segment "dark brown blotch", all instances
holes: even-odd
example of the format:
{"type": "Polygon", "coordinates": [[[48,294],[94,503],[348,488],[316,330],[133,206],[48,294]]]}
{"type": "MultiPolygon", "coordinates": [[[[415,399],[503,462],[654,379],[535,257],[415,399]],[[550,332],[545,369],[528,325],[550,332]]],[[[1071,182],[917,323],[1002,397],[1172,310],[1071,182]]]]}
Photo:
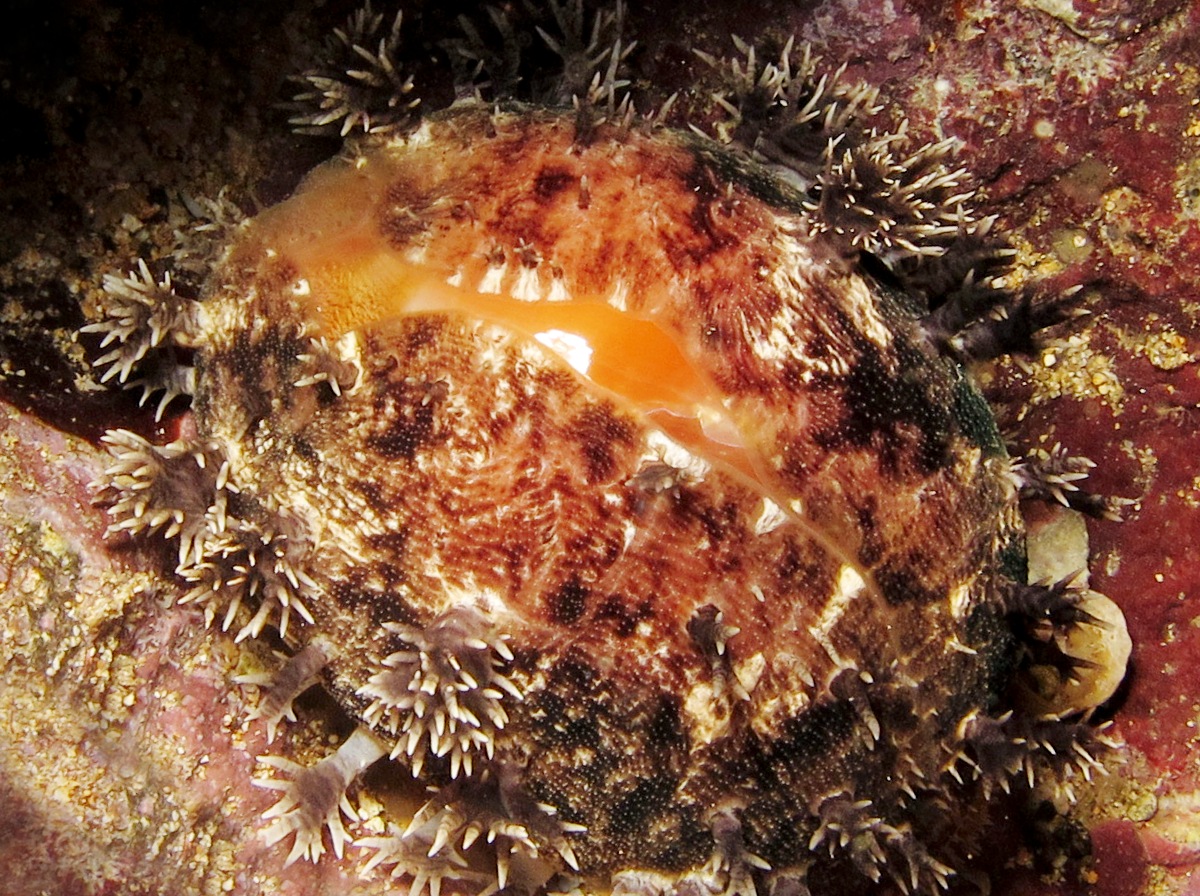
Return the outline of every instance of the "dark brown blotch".
{"type": "Polygon", "coordinates": [[[944,393],[940,379],[929,373],[928,362],[917,349],[897,338],[890,353],[843,326],[853,343],[848,373],[843,376],[829,376],[815,379],[817,387],[840,412],[830,423],[814,434],[813,441],[832,454],[848,448],[873,450],[878,454],[882,470],[894,472],[912,464],[921,475],[928,475],[946,465],[953,432],[957,429],[950,397],[944,393]]]}
{"type": "Polygon", "coordinates": [[[623,638],[628,638],[636,632],[639,623],[654,617],[653,601],[648,598],[636,602],[627,595],[616,593],[607,596],[600,605],[595,615],[596,622],[605,621],[611,622],[616,633],[623,638]]]}
{"type": "Polygon", "coordinates": [[[385,195],[379,206],[377,226],[380,233],[393,249],[402,249],[425,236],[439,216],[446,214],[454,216],[462,204],[449,201],[445,195],[419,189],[414,185],[397,179],[388,187],[385,195]]]}
{"type": "Polygon", "coordinates": [[[437,409],[447,394],[447,385],[442,382],[406,381],[389,383],[380,390],[374,401],[375,418],[372,432],[366,439],[367,445],[378,454],[385,458],[411,461],[419,450],[438,440],[436,421],[437,409]]]}
{"type": "Polygon", "coordinates": [[[617,450],[632,445],[634,437],[634,427],[630,422],[618,416],[609,405],[596,405],[585,409],[571,422],[569,433],[573,435],[585,467],[587,482],[594,483],[612,478],[617,466],[617,450]]]}
{"type": "Polygon", "coordinates": [[[916,570],[921,560],[920,556],[904,556],[898,561],[893,558],[874,571],[874,577],[883,595],[889,604],[893,606],[911,604],[929,605],[939,602],[943,596],[941,592],[930,587],[921,579],[916,570]]]}
{"type": "Polygon", "coordinates": [[[577,176],[563,166],[550,166],[539,171],[535,178],[533,187],[534,193],[542,202],[549,202],[577,181],[577,176]]]}
{"type": "Polygon", "coordinates": [[[650,822],[662,815],[671,808],[677,783],[672,777],[657,776],[639,781],[635,786],[616,801],[611,812],[607,833],[614,836],[642,834],[646,832],[650,822]]]}
{"type": "Polygon", "coordinates": [[[580,580],[578,576],[573,575],[568,580],[546,595],[545,601],[549,618],[554,622],[561,625],[569,625],[578,622],[586,613],[590,591],[580,580]]]}

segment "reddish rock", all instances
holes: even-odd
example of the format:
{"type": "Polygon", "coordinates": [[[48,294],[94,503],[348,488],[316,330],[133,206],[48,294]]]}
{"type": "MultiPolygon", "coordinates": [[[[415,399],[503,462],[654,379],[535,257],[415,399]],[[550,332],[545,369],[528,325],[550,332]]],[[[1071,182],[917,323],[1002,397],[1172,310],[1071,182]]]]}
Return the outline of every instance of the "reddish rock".
{"type": "Polygon", "coordinates": [[[1149,861],[1133,822],[1114,820],[1099,825],[1091,830],[1096,876],[1094,891],[1098,896],[1140,896],[1147,881],[1149,861]]]}

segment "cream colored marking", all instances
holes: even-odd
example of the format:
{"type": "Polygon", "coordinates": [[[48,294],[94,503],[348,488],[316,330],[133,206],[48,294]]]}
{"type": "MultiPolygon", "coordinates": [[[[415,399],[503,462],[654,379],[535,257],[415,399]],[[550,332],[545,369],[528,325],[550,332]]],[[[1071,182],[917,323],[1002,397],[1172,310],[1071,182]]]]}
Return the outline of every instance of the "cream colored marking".
{"type": "Polygon", "coordinates": [[[781,507],[765,495],[762,499],[762,506],[759,514],[754,524],[754,534],[760,536],[767,534],[779,528],[788,521],[788,517],[781,507]]]}
{"type": "Polygon", "coordinates": [[[812,691],[815,687],[815,682],[810,672],[793,655],[781,654],[774,659],[774,673],[786,680],[798,679],[806,686],[787,688],[759,704],[751,722],[756,732],[766,736],[777,735],[778,720],[786,718],[797,718],[812,706],[812,691]]]}
{"type": "Polygon", "coordinates": [[[893,343],[892,332],[878,312],[877,302],[861,277],[855,276],[848,280],[844,306],[852,320],[856,331],[865,335],[882,350],[889,350],[893,343]]]}
{"type": "Polygon", "coordinates": [[[724,408],[714,408],[705,404],[696,404],[695,409],[695,415],[705,436],[711,440],[720,444],[741,448],[746,446],[746,442],[741,431],[730,417],[724,408]]]}
{"type": "Polygon", "coordinates": [[[850,373],[850,358],[857,355],[840,335],[836,334],[824,318],[819,318],[813,323],[826,337],[831,347],[827,361],[820,367],[831,376],[844,377],[850,373]]]}
{"type": "Polygon", "coordinates": [[[397,150],[416,149],[432,144],[434,139],[433,134],[433,129],[429,121],[423,121],[417,129],[405,136],[398,136],[394,141],[394,145],[397,150]]]}
{"type": "Polygon", "coordinates": [[[658,460],[677,471],[684,473],[694,481],[702,480],[711,469],[711,465],[698,456],[691,453],[684,447],[659,430],[650,429],[645,440],[649,450],[641,459],[642,462],[653,462],[658,460]]]}
{"type": "Polygon", "coordinates": [[[720,712],[712,684],[706,681],[696,683],[687,693],[684,705],[685,714],[692,720],[692,733],[699,743],[710,744],[727,734],[730,720],[728,714],[720,712]]]}
{"type": "Polygon", "coordinates": [[[740,684],[747,694],[752,693],[766,669],[766,660],[762,653],[756,653],[735,665],[733,671],[740,684]]]}
{"type": "Polygon", "coordinates": [[[964,644],[954,635],[947,639],[946,645],[950,650],[973,656],[978,654],[978,651],[964,644]]]}
{"type": "MultiPolygon", "coordinates": [[[[501,340],[493,339],[485,342],[484,346],[476,351],[477,364],[479,368],[498,372],[503,366],[507,359],[501,340]]],[[[533,347],[522,345],[519,350],[519,360],[530,364],[535,368],[544,364],[544,355],[533,347]]]]}
{"type": "MultiPolygon", "coordinates": [[[[776,363],[793,358],[798,354],[804,357],[804,347],[802,342],[796,338],[794,327],[790,327],[790,322],[779,321],[764,334],[749,334],[754,353],[759,358],[765,361],[776,363]]],[[[781,316],[787,316],[785,311],[781,316]]]]}
{"type": "Polygon", "coordinates": [[[624,312],[628,310],[629,285],[623,280],[618,280],[614,285],[613,290],[607,301],[607,304],[619,311],[624,312]]]}
{"type": "Polygon", "coordinates": [[[334,343],[339,359],[344,363],[352,364],[357,371],[354,383],[350,387],[341,389],[344,395],[356,391],[362,384],[364,373],[361,361],[362,347],[358,334],[353,331],[348,331],[334,343]]]}
{"type": "Polygon", "coordinates": [[[803,683],[809,688],[814,688],[816,683],[811,670],[798,657],[790,656],[790,665],[792,669],[800,678],[803,683]]]}
{"type": "Polygon", "coordinates": [[[552,278],[550,288],[545,301],[552,302],[563,302],[570,301],[572,297],[566,286],[564,278],[556,276],[552,278]]]}
{"type": "Polygon", "coordinates": [[[840,570],[836,591],[826,603],[816,624],[810,627],[810,632],[825,651],[835,666],[842,667],[847,664],[834,646],[829,636],[851,602],[865,591],[866,584],[859,572],[849,565],[844,565],[840,570]]]}
{"type": "Polygon", "coordinates": [[[559,329],[551,329],[534,335],[535,340],[555,352],[575,370],[582,375],[586,375],[591,365],[593,350],[585,337],[559,329]]]}
{"type": "Polygon", "coordinates": [[[515,282],[509,294],[513,298],[521,301],[536,302],[543,300],[542,289],[538,269],[529,267],[522,264],[518,268],[515,282]]]}
{"type": "Polygon", "coordinates": [[[949,610],[952,618],[956,620],[964,619],[972,608],[972,592],[968,583],[962,583],[951,591],[948,597],[949,610]]]}
{"type": "Polygon", "coordinates": [[[624,531],[624,535],[623,550],[628,550],[633,543],[638,533],[638,527],[632,520],[626,520],[623,527],[624,531]]]}
{"type": "Polygon", "coordinates": [[[503,282],[505,274],[507,270],[507,262],[497,266],[489,266],[479,283],[477,291],[482,294],[491,294],[500,295],[503,290],[503,282]]]}

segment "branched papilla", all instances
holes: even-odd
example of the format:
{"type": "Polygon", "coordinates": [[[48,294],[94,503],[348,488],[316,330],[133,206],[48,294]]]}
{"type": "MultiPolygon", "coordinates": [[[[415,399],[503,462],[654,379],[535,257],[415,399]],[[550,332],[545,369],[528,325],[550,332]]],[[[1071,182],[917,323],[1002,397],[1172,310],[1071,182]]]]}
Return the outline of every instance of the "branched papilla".
{"type": "Polygon", "coordinates": [[[172,230],[172,241],[169,251],[174,277],[183,281],[188,285],[202,283],[216,260],[220,259],[237,231],[247,219],[245,213],[230,197],[228,187],[221,189],[215,199],[202,195],[192,195],[182,192],[177,196],[189,219],[184,226],[172,230]]]}
{"type": "Polygon", "coordinates": [[[296,78],[303,88],[293,99],[298,113],[289,120],[298,133],[345,137],[357,129],[366,134],[385,134],[404,129],[413,121],[419,98],[413,95],[414,79],[402,70],[401,39],[402,12],[398,12],[387,27],[385,14],[373,12],[369,2],[351,16],[343,27],[334,29],[319,58],[318,65],[296,78]]]}
{"type": "Polygon", "coordinates": [[[881,724],[872,707],[868,683],[877,683],[868,673],[862,670],[848,668],[837,674],[830,683],[829,688],[831,695],[853,709],[861,724],[860,739],[866,749],[872,749],[879,740],[882,734],[881,724]]]}
{"type": "Polygon", "coordinates": [[[316,863],[326,850],[324,834],[327,830],[332,851],[340,858],[351,838],[344,825],[343,818],[355,822],[358,816],[347,795],[348,786],[368,767],[386,752],[371,735],[359,728],[332,754],[309,768],[282,757],[261,755],[259,762],[274,772],[253,779],[255,785],[280,792],[282,797],[261,816],[270,823],[261,834],[268,846],[291,836],[295,839],[284,865],[290,865],[302,857],[316,863]]]}
{"type": "Polygon", "coordinates": [[[628,59],[637,45],[623,37],[625,10],[623,2],[601,5],[591,15],[583,0],[547,0],[543,3],[525,2],[524,11],[554,62],[547,62],[538,47],[521,42],[510,12],[490,6],[486,8],[486,21],[462,15],[458,20],[463,36],[444,42],[456,70],[457,93],[461,97],[496,100],[517,99],[552,106],[575,106],[584,125],[593,127],[604,121],[630,124],[634,115],[632,102],[625,90],[630,83],[625,73],[628,59]]]}
{"type": "MultiPolygon", "coordinates": [[[[583,94],[574,94],[571,99],[577,113],[577,124],[585,140],[593,129],[607,123],[626,129],[632,126],[637,118],[637,111],[631,95],[627,90],[631,82],[618,76],[625,57],[634,45],[623,48],[618,37],[612,48],[609,64],[601,71],[596,72],[583,94]]],[[[646,120],[653,123],[654,117],[649,115],[646,120]]]]}
{"type": "Polygon", "coordinates": [[[1121,499],[1094,495],[1081,489],[1079,483],[1086,479],[1096,464],[1084,455],[1071,455],[1061,444],[1057,443],[1050,449],[1034,448],[1025,457],[1013,461],[1011,471],[1013,482],[1018,486],[1022,497],[1051,501],[1098,518],[1121,521],[1120,511],[1127,502],[1121,499]]]}
{"type": "Polygon", "coordinates": [[[236,641],[259,636],[274,615],[279,616],[275,626],[285,638],[293,612],[310,625],[313,621],[309,606],[317,596],[319,585],[305,570],[310,568],[313,546],[298,524],[289,526],[283,515],[277,513],[274,525],[270,526],[227,514],[221,522],[213,521],[199,558],[194,562],[182,563],[176,572],[191,586],[179,603],[196,603],[204,608],[209,625],[221,605],[226,607],[221,629],[228,630],[244,604],[254,607],[253,617],[237,632],[236,641]]]}
{"type": "Polygon", "coordinates": [[[1103,662],[1076,655],[1080,651],[1068,652],[1071,645],[1067,638],[1057,637],[1042,640],[1036,637],[1026,637],[1020,641],[1018,653],[1015,658],[1021,672],[1020,685],[1037,697],[1051,698],[1068,685],[1079,686],[1104,668],[1103,662]]]}
{"type": "Polygon", "coordinates": [[[247,717],[248,721],[261,720],[267,724],[267,743],[273,743],[282,720],[296,721],[293,703],[302,693],[319,682],[321,670],[329,663],[326,651],[316,644],[310,642],[286,660],[282,668],[275,672],[251,673],[236,676],[234,680],[239,684],[249,684],[260,688],[258,703],[247,717]]]}
{"type": "Polygon", "coordinates": [[[616,91],[628,85],[628,81],[620,79],[619,73],[627,58],[636,46],[636,42],[622,41],[625,11],[623,2],[600,8],[592,16],[590,30],[583,0],[547,0],[547,6],[555,27],[552,31],[539,25],[536,30],[546,44],[561,61],[562,69],[552,88],[552,93],[542,99],[549,104],[564,105],[579,97],[603,97],[609,105],[617,104],[616,91]]]}
{"type": "Polygon", "coordinates": [[[223,518],[228,499],[234,490],[227,481],[229,466],[216,444],[179,440],[159,446],[128,430],[110,430],[102,439],[114,461],[93,485],[97,502],[107,505],[111,521],[107,531],[109,536],[125,532],[134,535],[159,533],[165,538],[177,540],[180,567],[198,562],[212,533],[212,521],[223,518]]]}
{"type": "Polygon", "coordinates": [[[931,312],[924,326],[932,343],[961,358],[985,358],[1032,345],[1037,332],[1060,321],[1063,303],[1034,302],[1020,295],[1015,303],[1002,279],[1014,251],[995,234],[995,216],[979,216],[974,210],[975,194],[964,169],[953,164],[958,147],[953,139],[913,144],[904,122],[897,131],[866,130],[863,123],[881,110],[876,89],[846,80],[843,67],[829,74],[818,74],[820,63],[807,46],[797,49],[790,39],[777,56],[763,56],[756,47],[734,38],[739,55],[725,60],[699,53],[716,71],[721,83],[712,95],[720,113],[712,132],[719,141],[738,144],[753,157],[779,166],[802,191],[815,230],[837,236],[849,249],[877,259],[890,278],[912,294],[923,297],[931,312]]]}
{"type": "MultiPolygon", "coordinates": [[[[376,847],[390,856],[385,862],[390,864],[393,858],[403,852],[406,840],[413,838],[422,843],[428,843],[427,854],[432,857],[442,856],[454,862],[477,841],[490,844],[496,851],[496,886],[503,891],[507,883],[513,857],[520,854],[535,859],[539,851],[525,827],[497,812],[475,811],[468,813],[466,807],[449,801],[442,795],[421,807],[397,842],[393,833],[393,844],[380,844],[376,847]]],[[[363,845],[376,846],[375,842],[363,845]]]]}
{"type": "Polygon", "coordinates": [[[157,281],[144,260],[139,259],[137,270],[123,277],[106,275],[103,282],[105,301],[102,318],[81,328],[80,332],[102,335],[100,348],[109,350],[94,361],[94,366],[104,369],[100,378],[102,384],[113,380],[127,388],[140,388],[142,392],[140,403],[144,404],[152,395],[160,394],[155,419],[160,419],[168,404],[178,396],[194,394],[196,384],[194,368],[181,362],[179,349],[188,345],[197,325],[198,303],[177,294],[169,272],[157,281]]]}
{"type": "Polygon", "coordinates": [[[812,807],[819,824],[809,841],[809,850],[815,850],[824,846],[831,856],[845,857],[865,877],[876,883],[881,880],[884,872],[888,873],[904,893],[946,888],[954,870],[933,857],[907,825],[894,826],[879,815],[871,801],[855,799],[848,791],[843,790],[828,794],[812,807]],[[904,859],[903,873],[896,857],[904,859]]]}
{"type": "Polygon", "coordinates": [[[1029,750],[1024,739],[1012,734],[1010,724],[1013,713],[1010,711],[999,717],[993,717],[974,710],[962,719],[957,730],[962,746],[946,764],[945,771],[960,784],[965,781],[958,765],[966,764],[970,777],[981,779],[985,797],[989,796],[994,785],[1008,793],[1011,788],[1010,781],[1023,771],[1029,750]]]}
{"type": "Polygon", "coordinates": [[[103,279],[104,298],[100,319],[82,327],[79,332],[101,335],[100,349],[108,349],[92,362],[101,371],[100,382],[115,381],[124,388],[140,390],[139,406],[157,397],[155,420],[159,420],[175,398],[193,396],[197,388],[197,372],[189,357],[202,326],[203,315],[201,303],[189,296],[242,218],[240,210],[221,193],[217,200],[183,197],[183,203],[199,224],[174,232],[175,244],[170,253],[174,270],[156,280],[145,260],[138,259],[136,269],[123,276],[108,274],[103,279]]]}
{"type": "Polygon", "coordinates": [[[942,254],[910,256],[896,260],[892,268],[893,274],[901,279],[908,290],[924,298],[935,315],[941,315],[940,326],[950,336],[958,333],[968,324],[999,303],[1011,298],[1002,275],[1008,272],[1017,253],[997,232],[995,215],[965,220],[942,254]]]}
{"type": "Polygon", "coordinates": [[[1099,619],[1085,609],[1087,590],[1080,573],[1057,581],[1026,584],[1011,582],[1006,585],[1002,597],[1006,610],[1020,625],[1024,633],[1030,638],[1042,641],[1064,636],[1080,625],[1106,627],[1107,623],[1099,619]]]}
{"type": "Polygon", "coordinates": [[[974,712],[964,718],[959,725],[964,747],[947,763],[946,770],[961,784],[963,777],[957,766],[964,762],[972,771],[972,776],[982,782],[986,796],[994,785],[1008,793],[1012,780],[1021,779],[1031,790],[1047,766],[1061,786],[1070,787],[1071,780],[1079,776],[1090,782],[1094,774],[1105,774],[1106,770],[1097,757],[1118,745],[1103,732],[1108,725],[1098,727],[1085,721],[1069,722],[1057,714],[1039,717],[1019,716],[1010,711],[997,718],[974,712]]]}
{"type": "Polygon", "coordinates": [[[877,90],[866,85],[843,81],[845,65],[829,74],[818,74],[820,61],[806,44],[798,48],[791,37],[774,60],[762,61],[757,48],[735,36],[733,40],[740,57],[720,58],[697,50],[697,55],[714,69],[719,82],[712,95],[721,115],[713,126],[714,136],[722,143],[735,143],[754,156],[789,167],[812,185],[831,141],[837,142],[858,120],[880,112],[877,90]]]}
{"type": "Polygon", "coordinates": [[[363,373],[356,336],[352,331],[331,346],[326,337],[308,337],[308,350],[297,354],[296,359],[304,374],[293,383],[298,389],[325,383],[335,396],[340,396],[345,391],[352,389],[361,379],[363,373]]]}
{"type": "Polygon", "coordinates": [[[1019,687],[1030,692],[1036,700],[1050,698],[1068,685],[1079,685],[1105,667],[1106,660],[1096,658],[1087,645],[1105,644],[1114,626],[1109,619],[1103,618],[1108,600],[1087,588],[1085,574],[1082,570],[1059,580],[1030,583],[1004,582],[998,595],[1017,641],[1014,658],[1019,674],[1019,687]],[[1084,627],[1100,630],[1080,637],[1079,632],[1084,627]]]}
{"type": "MultiPolygon", "coordinates": [[[[923,319],[923,327],[931,342],[955,357],[965,360],[988,360],[1008,353],[1022,369],[1030,369],[1025,357],[1038,351],[1052,340],[1052,328],[1086,314],[1075,299],[1081,287],[1070,288],[1051,298],[1028,288],[1009,289],[1002,271],[993,276],[987,271],[994,266],[1007,265],[1010,250],[998,248],[995,262],[983,261],[979,267],[969,270],[959,287],[939,296],[931,292],[926,293],[934,310],[923,319]]],[[[953,245],[943,257],[927,260],[928,265],[936,267],[958,250],[953,245]]],[[[917,271],[915,283],[925,282],[917,271]]]]}
{"type": "Polygon", "coordinates": [[[912,831],[908,824],[891,828],[887,838],[887,844],[891,859],[884,865],[889,875],[904,894],[943,891],[949,889],[950,879],[955,873],[953,868],[931,855],[925,845],[912,831]]]}
{"type": "Polygon", "coordinates": [[[466,863],[464,856],[477,843],[487,844],[494,852],[496,873],[490,885],[502,891],[507,886],[514,861],[518,856],[535,860],[555,857],[574,870],[578,870],[578,862],[566,836],[585,831],[583,827],[560,820],[552,807],[519,800],[516,805],[503,794],[504,786],[495,776],[482,779],[461,779],[441,789],[416,812],[406,828],[390,823],[384,836],[361,838],[355,845],[375,851],[367,866],[393,866],[392,876],[408,875],[418,882],[421,875],[430,873],[421,857],[437,858],[453,876],[459,876],[466,863]]]}
{"type": "Polygon", "coordinates": [[[723,613],[716,605],[708,604],[698,608],[688,622],[686,628],[690,637],[712,661],[724,656],[729,640],[741,631],[738,627],[725,624],[723,613]]]}
{"type": "Polygon", "coordinates": [[[1020,719],[1020,734],[1032,748],[1026,763],[1026,775],[1029,782],[1037,780],[1037,763],[1048,765],[1060,786],[1070,788],[1072,780],[1079,778],[1090,782],[1094,776],[1109,773],[1098,757],[1120,747],[1120,742],[1106,734],[1112,723],[1108,722],[1098,726],[1087,721],[1069,722],[1058,716],[1020,719]]]}
{"type": "Polygon", "coordinates": [[[713,694],[717,699],[725,701],[750,701],[750,695],[736,674],[732,656],[728,650],[728,642],[740,632],[740,628],[725,624],[723,614],[715,605],[709,604],[699,608],[688,621],[686,629],[690,638],[706,657],[710,665],[713,694]]]}
{"type": "Polygon", "coordinates": [[[757,896],[755,872],[771,871],[771,865],[763,858],[750,850],[746,845],[742,823],[735,809],[723,808],[713,813],[709,821],[709,826],[713,841],[713,852],[705,866],[692,876],[692,880],[704,891],[725,896],[757,896]]]}
{"type": "Polygon", "coordinates": [[[412,896],[440,896],[444,884],[450,882],[471,887],[477,892],[486,892],[494,882],[493,876],[472,869],[467,861],[456,848],[447,844],[437,845],[437,837],[443,828],[432,825],[417,831],[406,830],[393,822],[388,822],[382,834],[363,837],[355,841],[355,846],[371,853],[363,868],[364,874],[380,867],[390,869],[391,877],[397,879],[408,877],[408,893],[412,896]]]}
{"type": "Polygon", "coordinates": [[[139,367],[139,375],[127,384],[128,388],[141,390],[138,400],[139,407],[145,406],[153,397],[157,396],[154,417],[156,422],[161,420],[168,406],[178,397],[194,395],[197,387],[197,375],[194,366],[181,364],[169,357],[174,352],[169,352],[162,355],[156,355],[143,361],[139,367]]]}
{"type": "Polygon", "coordinates": [[[156,534],[178,543],[177,573],[189,587],[179,600],[181,604],[194,602],[203,607],[210,625],[220,605],[227,607],[222,627],[227,630],[245,601],[256,605],[254,616],[237,634],[237,640],[259,635],[272,615],[277,613],[280,633],[285,636],[293,612],[311,624],[312,620],[308,607],[319,587],[308,573],[312,544],[298,521],[277,513],[270,527],[236,515],[233,510],[239,490],[230,479],[230,464],[215,444],[180,439],[160,447],[127,430],[112,430],[102,438],[114,461],[93,486],[97,502],[107,505],[111,521],[107,533],[156,534]]]}
{"type": "Polygon", "coordinates": [[[798,59],[793,59],[794,37],[789,39],[776,61],[758,62],[758,48],[733,35],[734,46],[745,57],[720,58],[700,50],[694,50],[696,55],[721,75],[723,82],[711,96],[726,115],[716,126],[716,137],[726,143],[736,141],[752,148],[757,142],[757,136],[771,121],[779,116],[812,74],[812,58],[809,46],[805,44],[798,59]]]}
{"type": "Polygon", "coordinates": [[[857,800],[845,790],[826,796],[813,808],[818,824],[808,843],[810,852],[824,846],[831,857],[840,854],[847,854],[862,873],[874,880],[879,879],[877,866],[884,857],[879,840],[891,828],[875,812],[871,800],[857,800]]]}
{"type": "Polygon", "coordinates": [[[1022,498],[1054,502],[1097,519],[1120,522],[1125,509],[1136,502],[1132,499],[1098,494],[1083,490],[1079,485],[1097,465],[1086,456],[1069,454],[1058,442],[1050,450],[1036,448],[1012,462],[1010,474],[1012,482],[1020,491],[1022,498]]]}
{"type": "Polygon", "coordinates": [[[825,846],[831,857],[840,854],[847,855],[859,871],[874,881],[879,879],[878,865],[885,858],[880,841],[880,836],[885,836],[890,828],[883,819],[875,814],[871,800],[856,800],[847,792],[842,791],[822,799],[815,811],[819,823],[809,842],[809,850],[825,846]]]}
{"type": "Polygon", "coordinates": [[[873,254],[892,270],[901,259],[939,256],[981,224],[971,209],[975,189],[969,186],[965,169],[951,167],[958,143],[950,138],[911,149],[904,128],[897,132],[870,131],[860,143],[830,141],[815,190],[816,197],[805,204],[813,214],[817,230],[836,234],[856,249],[873,254]]]}
{"type": "Polygon", "coordinates": [[[513,659],[507,636],[497,633],[481,612],[465,605],[449,611],[427,626],[385,623],[398,649],[381,660],[381,667],[359,691],[359,695],[371,701],[364,712],[364,720],[396,737],[391,757],[408,756],[414,777],[420,774],[427,757],[448,758],[451,776],[472,775],[477,756],[493,756],[495,737],[508,723],[507,704],[520,701],[523,695],[506,675],[506,667],[513,659]]]}
{"type": "Polygon", "coordinates": [[[522,46],[512,22],[506,12],[494,6],[487,6],[485,10],[489,23],[483,23],[468,15],[458,16],[458,24],[462,35],[445,40],[443,44],[453,68],[456,94],[459,99],[475,99],[516,97],[519,93],[522,80],[522,46]],[[489,28],[494,30],[495,37],[487,33],[489,28]]]}

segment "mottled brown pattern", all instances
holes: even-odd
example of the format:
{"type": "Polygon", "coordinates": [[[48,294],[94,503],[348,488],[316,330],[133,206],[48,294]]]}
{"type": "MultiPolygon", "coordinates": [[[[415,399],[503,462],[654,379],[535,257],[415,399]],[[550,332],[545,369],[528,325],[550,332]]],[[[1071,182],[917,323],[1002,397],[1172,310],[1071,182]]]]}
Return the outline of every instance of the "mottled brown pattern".
{"type": "MultiPolygon", "coordinates": [[[[986,476],[946,408],[953,381],[946,366],[921,360],[908,322],[890,332],[896,343],[885,348],[858,331],[839,290],[853,275],[818,254],[811,271],[833,264],[833,279],[783,295],[760,273],[793,250],[759,229],[774,214],[679,143],[653,144],[634,133],[617,142],[598,140],[552,163],[525,151],[534,138],[570,145],[562,121],[509,118],[483,146],[463,143],[454,169],[441,153],[429,168],[416,149],[380,202],[427,214],[420,226],[383,224],[382,241],[397,252],[417,233],[439,233],[422,248],[423,264],[470,281],[487,273],[489,246],[503,248],[511,268],[561,264],[570,293],[603,299],[625,278],[631,308],[658,321],[708,380],[726,388],[761,480],[719,465],[699,479],[663,480],[643,476],[651,430],[637,415],[523,337],[455,312],[364,323],[366,383],[303,421],[284,413],[271,427],[298,425],[324,460],[318,476],[369,497],[369,518],[339,503],[337,489],[321,497],[322,516],[362,535],[370,576],[337,564],[319,571],[335,596],[348,586],[361,596],[320,608],[320,630],[361,648],[332,657],[334,690],[350,696],[394,647],[373,638],[362,619],[430,622],[475,587],[495,592],[505,610],[496,620],[517,639],[514,678],[528,695],[496,742],[497,762],[521,762],[528,787],[590,833],[574,847],[592,873],[629,866],[678,870],[704,860],[710,798],[735,777],[751,848],[786,866],[816,828],[812,806],[845,783],[877,793],[897,770],[897,751],[950,689],[963,692],[963,713],[986,693],[973,664],[941,646],[949,631],[987,656],[992,636],[972,637],[942,609],[949,586],[966,582],[983,594],[989,586],[983,569],[1002,534],[998,484],[986,476]],[[813,332],[806,364],[850,365],[846,373],[812,374],[760,357],[757,346],[788,315],[813,332]],[[702,605],[716,604],[736,634],[717,661],[689,637],[688,622],[702,605]],[[875,572],[863,593],[817,625],[851,557],[875,572]],[[805,520],[754,533],[765,495],[801,498],[805,520]],[[598,237],[576,226],[578,177],[587,172],[590,220],[607,229],[604,252],[580,252],[598,237]],[[634,165],[655,196],[653,213],[632,205],[617,176],[634,165]],[[894,498],[928,488],[938,482],[927,517],[894,498]],[[892,740],[874,746],[867,721],[887,717],[892,740]],[[756,663],[767,664],[740,699],[738,678],[756,663]],[[471,217],[448,217],[470,196],[471,217]],[[347,448],[360,440],[370,453],[360,461],[347,448]],[[732,732],[705,744],[709,726],[732,732]],[[707,681],[709,697],[686,696],[707,681]],[[766,460],[779,455],[778,480],[766,460]]],[[[286,465],[259,464],[259,491],[293,490],[286,465]]],[[[482,119],[466,112],[445,125],[464,134],[482,119]]],[[[903,320],[884,297],[872,297],[882,321],[903,320]]],[[[902,812],[894,794],[876,804],[878,813],[902,812]]],[[[425,765],[437,779],[446,768],[430,758],[425,765]]]]}

